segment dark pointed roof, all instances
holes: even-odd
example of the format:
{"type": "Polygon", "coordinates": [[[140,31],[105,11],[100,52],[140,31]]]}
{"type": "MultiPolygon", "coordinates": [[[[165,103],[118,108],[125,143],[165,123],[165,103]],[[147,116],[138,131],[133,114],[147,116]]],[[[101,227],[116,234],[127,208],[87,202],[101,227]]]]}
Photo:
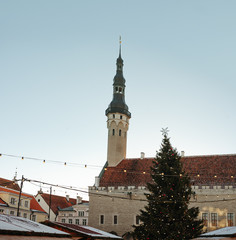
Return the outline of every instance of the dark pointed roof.
{"type": "Polygon", "coordinates": [[[121,57],[121,47],[120,45],[119,56],[116,63],[117,67],[116,74],[113,80],[113,94],[113,99],[106,110],[105,114],[107,115],[109,113],[122,113],[126,115],[130,118],[131,117],[131,113],[128,111],[128,107],[126,103],[125,102],[125,79],[123,75],[123,60],[121,57]],[[122,92],[116,91],[114,89],[118,88],[116,89],[118,89],[122,88],[122,92]]]}

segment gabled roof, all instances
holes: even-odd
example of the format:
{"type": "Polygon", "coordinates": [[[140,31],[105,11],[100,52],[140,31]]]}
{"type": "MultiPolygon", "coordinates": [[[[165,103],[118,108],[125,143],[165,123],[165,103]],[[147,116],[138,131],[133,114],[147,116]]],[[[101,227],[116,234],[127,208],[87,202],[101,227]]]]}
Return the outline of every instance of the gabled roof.
{"type": "MultiPolygon", "coordinates": [[[[26,197],[30,199],[30,208],[32,211],[36,211],[46,213],[36,200],[33,195],[27,194],[22,192],[21,195],[22,196],[26,197]]],[[[19,195],[19,191],[18,191],[11,189],[3,187],[0,186],[0,193],[3,192],[13,193],[14,194],[19,195]]]]}
{"type": "Polygon", "coordinates": [[[113,240],[122,239],[121,237],[108,233],[92,227],[88,226],[83,226],[72,224],[63,223],[46,221],[42,224],[44,224],[66,232],[71,234],[73,238],[74,237],[88,237],[92,239],[108,239],[113,240]]]}
{"type": "Polygon", "coordinates": [[[5,201],[0,198],[0,206],[8,206],[8,205],[5,201]]]}
{"type": "MultiPolygon", "coordinates": [[[[72,198],[69,198],[69,201],[67,201],[67,198],[62,196],[52,195],[51,196],[51,210],[56,214],[58,214],[58,210],[66,208],[76,204],[76,199],[72,198]]],[[[50,194],[44,193],[41,194],[41,196],[45,201],[49,206],[50,200],[50,194]]]]}
{"type": "MultiPolygon", "coordinates": [[[[195,156],[182,157],[181,160],[183,164],[183,168],[190,177],[194,185],[223,185],[221,186],[231,185],[236,186],[236,153],[231,155],[217,155],[195,156]]],[[[147,182],[151,182],[150,168],[153,164],[154,158],[137,158],[135,159],[125,159],[120,162],[116,167],[106,167],[101,171],[104,171],[101,177],[99,186],[103,187],[114,186],[114,187],[121,186],[145,186],[147,182]]]]}
{"type": "Polygon", "coordinates": [[[20,191],[20,188],[18,184],[14,181],[2,178],[0,178],[0,186],[2,186],[12,189],[19,191],[20,191]]]}

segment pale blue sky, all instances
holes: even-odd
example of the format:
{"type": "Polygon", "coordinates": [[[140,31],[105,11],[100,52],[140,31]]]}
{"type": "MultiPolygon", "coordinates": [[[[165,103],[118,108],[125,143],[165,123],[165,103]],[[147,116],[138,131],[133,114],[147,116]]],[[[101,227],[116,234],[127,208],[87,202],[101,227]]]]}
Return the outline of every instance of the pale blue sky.
{"type": "MultiPolygon", "coordinates": [[[[106,162],[107,144],[107,135],[105,110],[112,99],[112,82],[115,74],[119,35],[122,35],[122,56],[124,60],[124,75],[126,79],[126,101],[132,114],[128,136],[128,148],[127,157],[139,157],[141,151],[145,152],[147,157],[153,157],[161,142],[161,128],[168,126],[172,143],[179,151],[184,150],[187,155],[229,154],[235,153],[236,131],[235,93],[236,87],[236,46],[236,2],[227,0],[163,1],[155,0],[151,1],[125,0],[116,1],[66,0],[28,0],[0,0],[0,79],[1,87],[0,102],[1,106],[0,123],[0,153],[102,166],[106,162]]],[[[1,159],[0,177],[12,179],[17,166],[19,178],[23,174],[26,178],[30,178],[58,184],[71,185],[84,188],[94,183],[94,177],[99,174],[100,169],[66,167],[54,164],[3,157],[1,159]]],[[[37,192],[38,188],[26,184],[25,191],[37,192]]]]}

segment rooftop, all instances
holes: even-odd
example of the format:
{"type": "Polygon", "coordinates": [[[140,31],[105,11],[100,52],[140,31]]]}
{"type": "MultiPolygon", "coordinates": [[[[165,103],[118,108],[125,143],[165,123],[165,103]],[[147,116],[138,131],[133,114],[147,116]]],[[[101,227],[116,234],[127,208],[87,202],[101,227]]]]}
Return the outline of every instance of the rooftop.
{"type": "MultiPolygon", "coordinates": [[[[231,154],[227,155],[212,155],[194,156],[190,156],[182,157],[181,160],[183,164],[183,168],[190,177],[194,185],[200,186],[207,185],[236,186],[236,154],[231,154]]],[[[112,186],[116,187],[119,186],[145,186],[147,182],[151,182],[150,168],[153,164],[154,158],[135,158],[133,159],[125,159],[120,162],[116,167],[107,167],[103,169],[103,173],[101,177],[99,186],[104,187],[112,186]]]]}

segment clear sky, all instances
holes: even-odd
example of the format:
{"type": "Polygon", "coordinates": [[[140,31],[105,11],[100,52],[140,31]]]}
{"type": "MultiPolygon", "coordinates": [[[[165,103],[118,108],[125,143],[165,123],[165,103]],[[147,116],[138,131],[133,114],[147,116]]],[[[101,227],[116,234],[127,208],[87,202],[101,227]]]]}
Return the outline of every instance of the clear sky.
{"type": "MultiPolygon", "coordinates": [[[[99,166],[103,166],[106,161],[107,147],[107,134],[105,110],[112,99],[112,84],[116,69],[116,58],[118,57],[119,35],[122,35],[122,57],[124,61],[124,76],[126,80],[126,101],[132,114],[128,136],[128,158],[140,157],[140,152],[145,152],[147,157],[153,157],[160,146],[162,136],[160,130],[168,126],[172,144],[179,151],[185,150],[185,155],[235,154],[236,130],[236,69],[235,65],[236,61],[236,0],[208,0],[164,0],[121,0],[117,1],[105,0],[7,0],[0,0],[0,132],[0,153],[46,159],[46,162],[1,156],[0,177],[12,179],[17,168],[18,176],[52,183],[78,187],[85,190],[94,183],[94,177],[99,174],[101,167],[66,166],[47,162],[49,160],[99,166]]],[[[24,185],[24,191],[35,194],[40,187],[28,183],[24,185]]],[[[65,190],[54,189],[56,194],[65,194],[65,190]]],[[[73,197],[77,193],[66,191],[73,197]]]]}

